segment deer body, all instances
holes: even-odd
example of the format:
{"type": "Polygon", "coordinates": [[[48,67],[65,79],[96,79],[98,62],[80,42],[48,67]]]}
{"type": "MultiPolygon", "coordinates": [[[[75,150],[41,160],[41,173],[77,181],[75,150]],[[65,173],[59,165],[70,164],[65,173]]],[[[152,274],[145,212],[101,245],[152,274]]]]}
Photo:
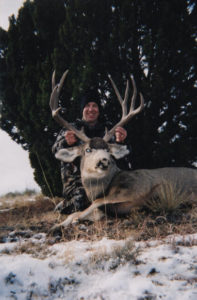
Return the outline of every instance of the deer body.
{"type": "Polygon", "coordinates": [[[136,94],[136,89],[133,77],[131,77],[133,85],[134,91],[129,112],[127,114],[128,81],[124,99],[123,101],[112,79],[110,79],[117,95],[119,101],[122,107],[122,119],[102,138],[97,137],[90,139],[85,135],[83,131],[79,131],[66,121],[59,115],[58,98],[64,80],[67,72],[65,72],[59,84],[55,85],[53,75],[53,90],[51,95],[50,104],[52,110],[52,114],[55,120],[68,129],[74,131],[77,137],[85,143],[75,147],[71,147],[59,150],[56,154],[56,158],[65,162],[73,162],[79,155],[81,158],[81,173],[82,183],[85,189],[88,198],[91,204],[88,208],[81,212],[76,212],[68,216],[65,221],[53,227],[53,229],[57,228],[61,226],[65,227],[78,220],[82,220],[87,218],[98,208],[108,204],[115,214],[120,215],[129,213],[133,208],[144,206],[155,194],[158,195],[162,187],[166,185],[171,185],[175,191],[180,195],[185,195],[188,199],[197,200],[197,170],[188,168],[164,168],[149,170],[122,171],[116,166],[115,159],[120,159],[129,153],[125,145],[115,144],[110,144],[109,142],[117,126],[122,126],[128,122],[131,118],[142,110],[144,105],[143,95],[140,96],[141,104],[137,109],[134,109],[136,94]]]}
{"type": "Polygon", "coordinates": [[[188,168],[162,168],[150,170],[144,169],[129,171],[125,171],[118,169],[113,158],[119,159],[127,152],[126,146],[108,144],[100,138],[95,138],[84,144],[79,147],[75,147],[67,149],[62,149],[56,154],[56,158],[67,162],[71,156],[73,160],[77,156],[81,156],[81,172],[82,182],[91,205],[82,212],[77,212],[69,216],[65,221],[57,226],[68,226],[70,223],[89,218],[96,208],[102,207],[104,205],[108,205],[111,213],[118,215],[128,214],[133,208],[144,206],[155,194],[159,195],[160,189],[164,186],[168,185],[173,187],[174,191],[178,195],[183,195],[192,200],[197,196],[197,170],[188,168]]]}

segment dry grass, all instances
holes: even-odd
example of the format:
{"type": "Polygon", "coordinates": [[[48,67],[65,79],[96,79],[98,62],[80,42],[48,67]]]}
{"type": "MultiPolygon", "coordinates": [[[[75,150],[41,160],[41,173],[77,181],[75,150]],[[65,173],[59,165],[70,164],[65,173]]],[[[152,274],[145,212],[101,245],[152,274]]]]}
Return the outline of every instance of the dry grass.
{"type": "Polygon", "coordinates": [[[119,265],[123,265],[129,261],[133,264],[137,264],[138,262],[137,258],[139,253],[139,249],[135,247],[134,243],[131,239],[126,241],[121,245],[115,245],[111,247],[110,251],[108,251],[105,248],[99,249],[94,253],[92,255],[90,259],[91,268],[95,266],[97,270],[99,266],[102,266],[101,262],[105,261],[109,263],[109,264],[108,268],[112,269],[116,269],[119,265]]]}
{"type": "Polygon", "coordinates": [[[14,230],[28,230],[28,229],[32,230],[36,233],[37,232],[47,232],[52,225],[57,221],[57,217],[53,212],[55,204],[60,200],[57,198],[53,199],[53,202],[50,198],[39,195],[35,196],[34,201],[29,201],[28,197],[24,195],[18,196],[19,195],[10,197],[9,195],[6,202],[5,197],[0,199],[3,204],[0,208],[0,242],[7,232],[8,233],[14,230]]]}
{"type": "Polygon", "coordinates": [[[152,212],[157,213],[170,213],[175,211],[179,209],[180,207],[185,206],[192,204],[191,195],[186,192],[183,192],[181,188],[180,188],[175,184],[177,183],[173,184],[166,182],[165,181],[163,185],[158,188],[157,189],[151,200],[146,204],[146,207],[150,209],[152,212]]]}
{"type": "MultiPolygon", "coordinates": [[[[147,240],[151,238],[155,238],[159,239],[175,233],[180,234],[197,233],[197,203],[186,204],[183,198],[178,199],[178,195],[173,194],[174,192],[166,188],[163,192],[163,200],[157,197],[153,198],[152,203],[149,203],[149,208],[134,211],[129,215],[123,218],[119,218],[105,217],[103,220],[92,223],[87,221],[74,225],[69,226],[67,229],[63,229],[59,236],[55,237],[48,235],[46,243],[52,244],[58,241],[82,240],[98,240],[104,237],[111,239],[125,239],[132,236],[136,240],[147,240]],[[171,204],[172,198],[175,199],[173,206],[171,204]]],[[[64,220],[66,216],[62,216],[54,212],[55,203],[56,204],[63,199],[57,198],[51,199],[38,194],[33,201],[28,201],[21,195],[11,199],[9,206],[4,198],[5,204],[0,209],[6,208],[7,210],[0,213],[0,242],[4,241],[11,231],[18,231],[19,236],[25,231],[31,230],[32,234],[42,232],[47,234],[52,226],[64,220]]],[[[38,250],[36,245],[31,245],[27,243],[17,250],[23,252],[34,251],[29,249],[33,249],[38,250]]],[[[44,245],[42,250],[44,252],[44,245]]]]}

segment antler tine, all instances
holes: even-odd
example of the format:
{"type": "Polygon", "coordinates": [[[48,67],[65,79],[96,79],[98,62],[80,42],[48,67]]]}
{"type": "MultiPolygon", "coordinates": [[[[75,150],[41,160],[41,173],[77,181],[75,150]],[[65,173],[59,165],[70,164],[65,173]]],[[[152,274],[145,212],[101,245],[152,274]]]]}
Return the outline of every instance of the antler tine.
{"type": "Polygon", "coordinates": [[[128,122],[132,117],[140,112],[144,107],[144,99],[142,94],[140,92],[140,106],[135,109],[134,110],[135,104],[135,102],[137,94],[137,90],[134,78],[131,75],[131,79],[133,87],[133,96],[132,96],[130,108],[129,113],[127,111],[128,92],[129,90],[129,84],[128,80],[127,83],[125,93],[124,102],[122,99],[117,89],[115,84],[111,78],[109,77],[111,81],[119,101],[122,107],[122,117],[120,121],[108,132],[106,132],[104,137],[103,139],[107,142],[111,139],[114,134],[116,128],[120,126],[123,126],[128,123],[128,122]]]}
{"type": "Polygon", "coordinates": [[[123,100],[113,80],[114,79],[112,79],[110,74],[108,74],[108,78],[109,78],[114,89],[118,99],[121,105],[122,105],[123,101],[123,100]]]}
{"type": "Polygon", "coordinates": [[[68,68],[63,74],[58,85],[58,88],[59,94],[61,90],[65,79],[69,71],[68,68]]]}
{"type": "Polygon", "coordinates": [[[56,85],[55,82],[55,71],[53,72],[52,79],[52,91],[49,104],[52,112],[52,116],[61,126],[66,128],[69,130],[73,131],[78,138],[85,142],[89,141],[89,139],[85,134],[83,130],[83,128],[81,131],[77,129],[65,120],[59,115],[59,111],[61,110],[61,107],[58,106],[59,95],[61,91],[63,84],[69,70],[66,70],[63,74],[60,80],[59,84],[56,85]]]}
{"type": "Polygon", "coordinates": [[[55,69],[52,75],[52,92],[54,89],[56,84],[55,81],[55,69]]]}
{"type": "Polygon", "coordinates": [[[69,70],[66,70],[62,76],[59,84],[56,84],[55,81],[55,69],[52,75],[52,91],[50,99],[50,103],[49,104],[52,111],[52,116],[56,116],[61,108],[61,107],[58,106],[58,98],[64,81],[67,74],[69,70]]]}
{"type": "Polygon", "coordinates": [[[127,80],[127,85],[126,87],[124,101],[122,98],[116,85],[111,77],[110,73],[108,76],[110,80],[116,94],[122,108],[122,115],[125,116],[127,115],[127,102],[128,96],[129,84],[127,80]]]}
{"type": "Polygon", "coordinates": [[[134,110],[136,97],[137,97],[137,90],[135,81],[133,75],[130,76],[132,82],[133,90],[133,95],[131,101],[131,105],[130,110],[134,110]]]}
{"type": "Polygon", "coordinates": [[[128,99],[129,87],[129,81],[127,80],[125,92],[124,100],[122,104],[122,118],[126,116],[127,114],[127,103],[128,99]]]}

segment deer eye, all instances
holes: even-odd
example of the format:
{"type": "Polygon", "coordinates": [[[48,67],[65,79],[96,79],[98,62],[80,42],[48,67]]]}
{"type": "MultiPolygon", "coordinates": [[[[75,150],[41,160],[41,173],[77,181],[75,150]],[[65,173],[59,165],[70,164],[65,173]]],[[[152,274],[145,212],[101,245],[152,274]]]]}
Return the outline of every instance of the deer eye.
{"type": "Polygon", "coordinates": [[[91,148],[86,148],[85,152],[86,151],[88,153],[92,152],[91,148]]]}

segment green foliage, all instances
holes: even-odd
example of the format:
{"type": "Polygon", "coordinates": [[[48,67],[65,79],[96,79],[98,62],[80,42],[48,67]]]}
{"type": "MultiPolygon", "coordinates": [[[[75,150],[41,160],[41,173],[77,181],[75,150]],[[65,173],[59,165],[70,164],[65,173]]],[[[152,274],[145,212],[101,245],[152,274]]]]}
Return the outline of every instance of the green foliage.
{"type": "Polygon", "coordinates": [[[3,100],[1,128],[9,133],[9,135],[25,149],[29,151],[31,164],[34,169],[35,178],[45,194],[51,195],[50,186],[53,193],[61,195],[61,182],[60,175],[58,171],[60,165],[56,161],[51,152],[51,147],[54,141],[54,132],[57,131],[57,126],[52,126],[52,122],[48,103],[50,94],[50,78],[53,67],[51,56],[58,39],[58,31],[61,23],[63,22],[65,14],[64,9],[64,1],[58,1],[55,6],[53,0],[41,1],[26,1],[20,11],[17,19],[11,18],[8,33],[8,41],[4,51],[4,59],[7,69],[7,80],[4,89],[5,96],[3,100]],[[45,178],[43,175],[42,168],[44,170],[45,178]],[[50,125],[54,128],[50,131],[50,125]]]}
{"type": "Polygon", "coordinates": [[[194,0],[171,0],[167,1],[151,0],[98,0],[36,0],[32,1],[27,0],[19,12],[17,19],[11,16],[9,28],[7,32],[0,29],[0,65],[2,70],[0,78],[0,85],[2,101],[2,109],[1,128],[9,133],[11,137],[29,151],[31,164],[35,171],[35,178],[45,194],[61,195],[61,183],[59,165],[51,153],[51,147],[55,140],[55,134],[59,131],[59,127],[52,119],[48,105],[51,89],[51,73],[55,68],[57,82],[66,68],[70,69],[60,101],[65,110],[64,116],[69,122],[79,116],[79,95],[85,90],[91,87],[98,89],[105,103],[105,117],[115,123],[120,117],[120,107],[106,74],[111,74],[123,96],[127,77],[132,73],[135,78],[138,89],[144,94],[146,105],[144,112],[131,121],[127,128],[133,149],[133,166],[138,168],[168,166],[176,165],[189,166],[197,160],[196,147],[196,92],[197,84],[195,80],[197,74],[196,65],[196,4],[194,0]]]}

